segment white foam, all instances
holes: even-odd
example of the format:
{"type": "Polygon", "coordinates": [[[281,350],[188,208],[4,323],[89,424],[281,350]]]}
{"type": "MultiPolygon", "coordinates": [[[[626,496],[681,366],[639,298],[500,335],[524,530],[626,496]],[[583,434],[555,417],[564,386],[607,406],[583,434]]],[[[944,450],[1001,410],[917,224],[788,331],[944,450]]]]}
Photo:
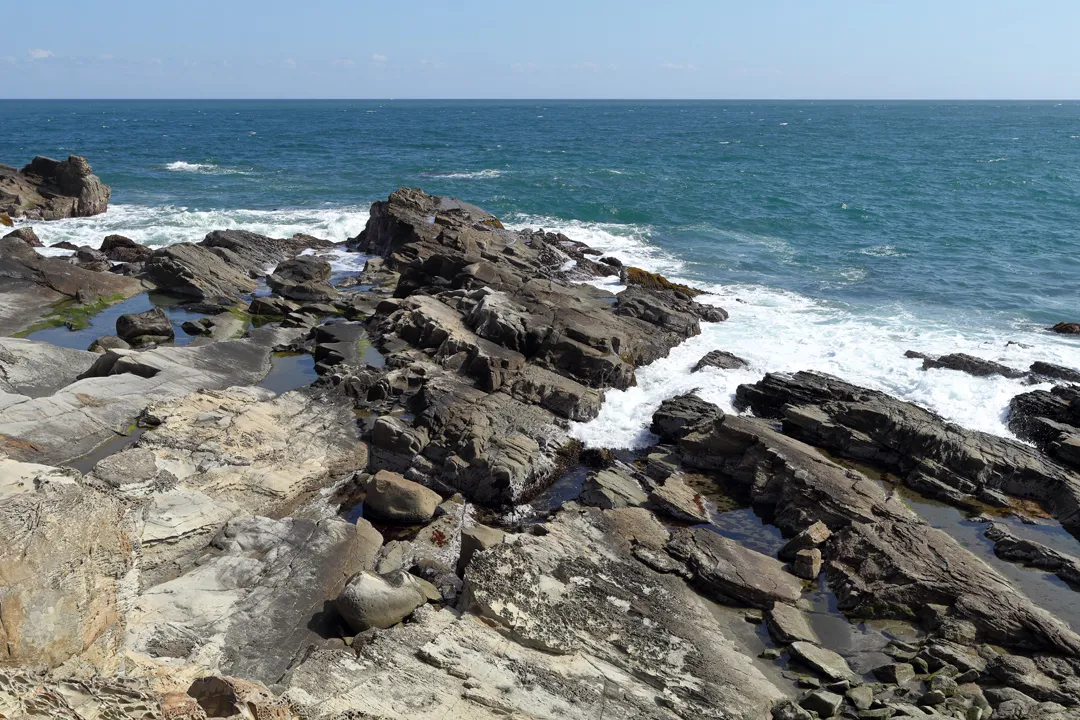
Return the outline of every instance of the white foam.
{"type": "MultiPolygon", "coordinates": [[[[1075,341],[1018,323],[1010,327],[961,326],[949,317],[937,318],[886,307],[859,314],[842,305],[816,301],[794,293],[755,285],[703,286],[709,293],[698,300],[727,308],[731,318],[723,323],[703,323],[701,334],[672,349],[669,356],[637,370],[637,385],[624,391],[609,390],[599,416],[591,422],[573,424],[571,433],[589,446],[623,448],[643,447],[656,440],[647,430],[652,415],[663,400],[692,390],[731,413],[736,386],[758,381],[766,372],[816,370],[922,405],[963,426],[1010,437],[1004,418],[1011,397],[1038,387],[998,376],[981,378],[945,369],[922,371],[920,360],[904,358],[904,351],[915,350],[934,355],[963,352],[1025,370],[1036,359],[1080,369],[1080,346],[1075,341]],[[715,349],[727,350],[749,361],[748,368],[733,371],[708,368],[693,374],[690,369],[704,354],[715,349]]],[[[701,287],[701,283],[679,276],[680,262],[649,243],[647,228],[554,221],[549,218],[532,218],[530,225],[560,231],[631,264],[701,287]]],[[[617,293],[622,288],[615,279],[604,279],[593,283],[617,293]]]]}
{"type": "Polygon", "coordinates": [[[648,228],[634,224],[600,223],[565,220],[544,216],[514,214],[505,218],[507,228],[514,230],[543,228],[548,231],[563,233],[573,240],[582,242],[607,256],[614,257],[627,264],[666,274],[675,274],[686,271],[684,263],[648,241],[648,228]]]}
{"type": "Polygon", "coordinates": [[[149,206],[112,204],[106,213],[92,217],[58,220],[45,223],[20,223],[33,226],[40,239],[47,246],[63,241],[98,248],[105,235],[120,234],[145,245],[158,246],[182,242],[199,242],[210,230],[241,229],[273,237],[287,237],[297,233],[304,233],[339,243],[356,235],[365,227],[369,214],[366,207],[266,210],[200,210],[174,206],[153,207],[149,206]]]}
{"type": "Polygon", "coordinates": [[[369,257],[365,254],[347,251],[343,248],[330,248],[326,249],[307,249],[300,254],[316,256],[328,262],[334,273],[347,273],[354,274],[362,272],[369,257]]]}
{"type": "Polygon", "coordinates": [[[503,175],[504,171],[496,169],[487,169],[478,171],[470,171],[443,173],[424,173],[424,176],[449,179],[490,179],[499,177],[503,175]]]}
{"type": "Polygon", "coordinates": [[[218,175],[239,174],[243,175],[250,174],[246,171],[232,168],[224,168],[212,163],[189,163],[185,161],[175,161],[165,165],[164,169],[171,172],[193,173],[202,174],[218,175]]]}

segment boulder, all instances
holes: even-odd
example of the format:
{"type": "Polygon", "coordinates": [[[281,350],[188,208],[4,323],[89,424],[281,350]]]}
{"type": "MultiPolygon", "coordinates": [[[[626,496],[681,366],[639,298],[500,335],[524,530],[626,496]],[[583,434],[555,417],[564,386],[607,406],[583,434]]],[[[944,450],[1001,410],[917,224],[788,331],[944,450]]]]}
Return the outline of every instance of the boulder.
{"type": "Polygon", "coordinates": [[[784,544],[778,554],[781,559],[793,561],[799,551],[815,548],[826,542],[832,534],[827,525],[820,521],[816,521],[801,531],[784,544]]]}
{"type": "Polygon", "coordinates": [[[837,715],[844,700],[843,696],[824,690],[815,690],[806,695],[800,702],[800,706],[817,714],[818,718],[829,718],[837,715]]]}
{"type": "Polygon", "coordinates": [[[1080,334],[1080,323],[1070,322],[1060,322],[1048,329],[1054,332],[1061,334],[1080,334]]]}
{"type": "Polygon", "coordinates": [[[238,298],[254,292],[257,284],[253,279],[225,261],[221,257],[202,245],[181,243],[163,247],[153,251],[152,255],[145,263],[144,269],[147,277],[163,292],[203,300],[221,298],[238,298]]]}
{"type": "Polygon", "coordinates": [[[812,643],[797,640],[790,645],[789,650],[793,658],[797,660],[815,672],[832,681],[851,680],[857,678],[843,657],[832,651],[812,643]]]}
{"type": "Polygon", "coordinates": [[[814,580],[820,575],[822,567],[822,554],[820,549],[816,548],[797,551],[793,566],[793,573],[798,577],[809,580],[814,580]]]}
{"type": "Polygon", "coordinates": [[[438,593],[427,583],[406,572],[399,570],[384,576],[370,571],[361,572],[351,577],[334,603],[337,611],[353,630],[358,633],[374,628],[385,629],[397,624],[413,613],[416,608],[438,597],[438,593]],[[435,592],[435,598],[430,597],[435,592]]]}
{"type": "Polygon", "coordinates": [[[43,247],[43,244],[34,231],[32,227],[26,226],[17,229],[2,236],[5,238],[12,238],[20,240],[30,247],[43,247]]]}
{"type": "Polygon", "coordinates": [[[459,575],[464,575],[469,564],[475,554],[486,550],[503,542],[506,534],[503,530],[493,528],[477,523],[461,531],[461,544],[460,553],[456,568],[459,575]]]}
{"type": "Polygon", "coordinates": [[[732,600],[763,609],[778,601],[793,603],[801,597],[802,585],[799,579],[787,573],[779,561],[745,547],[706,528],[684,529],[675,532],[666,547],[669,554],[688,565],[698,583],[709,592],[722,600],[732,600]]]}
{"type": "Polygon", "coordinates": [[[87,350],[98,354],[102,354],[110,350],[115,350],[120,349],[125,350],[131,347],[129,343],[115,335],[105,335],[98,338],[91,343],[87,350]]]}
{"type": "Polygon", "coordinates": [[[780,645],[786,645],[799,641],[817,644],[821,642],[811,627],[807,615],[793,605],[787,603],[775,602],[766,614],[767,628],[771,637],[780,645]]]}
{"type": "Polygon", "coordinates": [[[715,405],[701,399],[694,394],[690,393],[663,401],[659,409],[654,413],[650,430],[663,441],[676,441],[687,435],[699,427],[706,425],[716,418],[722,416],[723,412],[715,405]]]}
{"type": "Polygon", "coordinates": [[[116,324],[117,336],[126,342],[139,344],[146,336],[157,338],[173,338],[175,333],[168,315],[159,307],[155,307],[150,310],[141,313],[120,315],[117,319],[116,324]]]}
{"type": "Polygon", "coordinates": [[[902,685],[915,678],[915,671],[913,666],[909,663],[890,663],[873,669],[874,676],[879,680],[886,683],[897,685],[902,685]]]}
{"type": "Polygon", "coordinates": [[[333,247],[335,243],[303,234],[297,234],[289,238],[272,238],[248,231],[236,230],[217,230],[209,233],[198,245],[217,255],[228,265],[251,277],[263,277],[274,267],[283,260],[297,255],[306,249],[321,249],[333,247]]]}
{"type": "Polygon", "coordinates": [[[748,366],[747,361],[729,352],[721,350],[713,350],[708,353],[697,362],[692,369],[692,372],[697,372],[707,367],[712,367],[720,369],[738,369],[748,366]]]}
{"type": "Polygon", "coordinates": [[[106,258],[112,261],[124,263],[145,263],[153,254],[153,250],[123,236],[114,234],[105,237],[99,249],[106,258]]]}
{"type": "Polygon", "coordinates": [[[286,298],[303,302],[327,302],[337,297],[338,293],[330,284],[331,268],[328,262],[312,256],[299,256],[279,263],[272,274],[267,277],[266,282],[273,291],[286,298]]]}
{"type": "Polygon", "coordinates": [[[441,500],[439,494],[415,482],[406,479],[396,473],[380,469],[367,484],[364,511],[365,515],[387,521],[402,524],[420,524],[431,520],[441,500]]]}
{"type": "Polygon", "coordinates": [[[621,465],[589,473],[582,486],[579,501],[586,505],[608,509],[642,506],[648,501],[648,497],[637,480],[633,476],[633,471],[628,467],[621,465]]]}
{"type": "Polygon", "coordinates": [[[70,154],[67,159],[60,161],[38,156],[20,170],[0,164],[0,211],[10,216],[46,220],[97,215],[106,211],[111,191],[95,174],[85,157],[70,154]]]}
{"type": "Polygon", "coordinates": [[[272,296],[254,297],[248,308],[248,312],[253,315],[264,316],[284,316],[297,311],[300,307],[298,304],[286,299],[272,296]]]}

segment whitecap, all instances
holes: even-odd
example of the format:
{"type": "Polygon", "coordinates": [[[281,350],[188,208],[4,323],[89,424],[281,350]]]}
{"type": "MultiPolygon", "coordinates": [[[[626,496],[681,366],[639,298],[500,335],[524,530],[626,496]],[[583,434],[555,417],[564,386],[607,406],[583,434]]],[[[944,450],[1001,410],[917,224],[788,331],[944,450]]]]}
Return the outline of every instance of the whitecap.
{"type": "Polygon", "coordinates": [[[237,169],[221,167],[212,163],[191,163],[184,161],[175,161],[165,165],[164,169],[171,172],[194,173],[198,174],[221,175],[239,174],[243,175],[250,174],[246,171],[237,169]]]}
{"type": "Polygon", "coordinates": [[[478,171],[464,171],[444,173],[421,173],[422,176],[427,177],[450,179],[488,179],[500,177],[504,174],[504,171],[496,169],[486,169],[478,171]]]}
{"type": "Polygon", "coordinates": [[[892,245],[885,244],[883,245],[877,245],[861,249],[859,252],[862,254],[875,257],[903,257],[905,254],[892,245]]]}
{"type": "Polygon", "coordinates": [[[307,249],[300,254],[303,255],[316,256],[328,262],[334,273],[349,274],[357,274],[362,272],[369,257],[365,254],[349,251],[342,247],[322,249],[307,249]]]}

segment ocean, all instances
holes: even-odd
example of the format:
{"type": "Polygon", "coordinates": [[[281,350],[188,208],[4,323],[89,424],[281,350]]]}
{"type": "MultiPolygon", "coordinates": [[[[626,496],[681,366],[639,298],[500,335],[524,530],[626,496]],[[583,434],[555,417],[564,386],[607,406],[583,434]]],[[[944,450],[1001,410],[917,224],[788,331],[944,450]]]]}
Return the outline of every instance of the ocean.
{"type": "Polygon", "coordinates": [[[691,390],[729,409],[734,388],[769,371],[820,370],[921,404],[965,426],[1007,436],[1004,418],[1009,398],[1032,387],[1001,377],[977,378],[949,370],[925,370],[903,352],[965,352],[1023,369],[1036,359],[1080,368],[1080,340],[1044,331],[1058,320],[1080,321],[1080,103],[489,101],[0,101],[0,162],[21,167],[35,155],[84,154],[114,193],[106,215],[34,225],[46,245],[64,240],[96,247],[106,234],[119,233],[150,245],[199,240],[212,229],[240,228],[280,237],[301,231],[340,242],[363,229],[370,204],[403,185],[459,197],[497,213],[509,226],[554,229],[627,262],[701,287],[732,315],[638,373],[638,387],[609,393],[600,417],[573,430],[589,444],[631,448],[648,442],[647,421],[662,399],[691,390]],[[751,362],[746,370],[689,372],[696,360],[711,349],[727,349],[751,362]]]}

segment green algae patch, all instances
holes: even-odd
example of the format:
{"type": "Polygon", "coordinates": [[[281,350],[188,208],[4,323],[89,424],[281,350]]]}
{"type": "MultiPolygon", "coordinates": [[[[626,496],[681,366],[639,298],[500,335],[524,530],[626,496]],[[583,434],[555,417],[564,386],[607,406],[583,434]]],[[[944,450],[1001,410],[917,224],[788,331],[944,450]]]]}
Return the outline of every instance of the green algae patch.
{"type": "Polygon", "coordinates": [[[81,330],[89,326],[91,318],[111,306],[127,299],[125,294],[115,294],[99,298],[89,304],[79,304],[73,299],[60,300],[53,304],[51,312],[43,319],[25,329],[13,334],[12,337],[24,338],[36,332],[56,327],[66,326],[73,330],[81,330]]]}
{"type": "Polygon", "coordinates": [[[625,281],[627,285],[636,285],[656,290],[671,290],[692,297],[703,294],[704,291],[685,285],[672,282],[662,275],[650,272],[634,267],[626,267],[625,272],[625,281]]]}

